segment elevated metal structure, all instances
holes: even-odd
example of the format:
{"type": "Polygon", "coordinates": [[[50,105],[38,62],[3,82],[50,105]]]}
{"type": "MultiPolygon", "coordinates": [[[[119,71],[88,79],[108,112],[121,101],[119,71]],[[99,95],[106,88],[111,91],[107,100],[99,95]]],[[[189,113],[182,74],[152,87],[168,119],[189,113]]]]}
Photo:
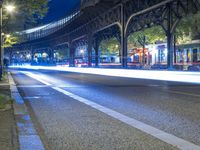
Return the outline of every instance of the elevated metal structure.
{"type": "Polygon", "coordinates": [[[88,66],[91,66],[92,54],[92,50],[94,47],[95,51],[96,66],[98,66],[98,60],[99,56],[98,51],[99,43],[104,39],[112,37],[116,37],[121,44],[121,48],[120,55],[122,67],[127,68],[127,39],[130,34],[134,32],[142,30],[157,25],[161,26],[164,30],[166,34],[167,38],[168,59],[167,63],[169,68],[173,68],[173,42],[174,32],[177,25],[183,17],[189,14],[193,14],[197,13],[200,9],[200,0],[82,0],[81,6],[81,10],[74,13],[66,18],[50,24],[43,28],[34,32],[28,33],[23,33],[25,41],[20,44],[14,46],[10,51],[19,51],[25,49],[30,50],[33,54],[35,50],[42,49],[53,49],[57,46],[64,45],[68,47],[70,52],[70,65],[74,67],[75,48],[79,43],[83,43],[87,45],[88,57],[88,66]]]}
{"type": "Polygon", "coordinates": [[[78,17],[78,16],[80,12],[78,11],[60,20],[53,22],[49,24],[38,27],[31,29],[20,32],[19,33],[23,38],[23,42],[25,41],[29,41],[45,37],[59,30],[65,26],[65,25],[70,23],[74,18],[78,17]]]}

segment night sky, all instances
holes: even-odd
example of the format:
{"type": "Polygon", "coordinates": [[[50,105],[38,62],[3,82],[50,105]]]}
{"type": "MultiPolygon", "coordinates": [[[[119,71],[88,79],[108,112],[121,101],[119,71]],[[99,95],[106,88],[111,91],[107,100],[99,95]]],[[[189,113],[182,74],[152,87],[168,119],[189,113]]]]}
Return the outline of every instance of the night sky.
{"type": "Polygon", "coordinates": [[[64,17],[68,15],[72,12],[77,8],[79,8],[80,2],[80,0],[51,0],[49,3],[49,11],[43,21],[42,20],[43,24],[44,24],[54,21],[55,21],[64,17]]]}

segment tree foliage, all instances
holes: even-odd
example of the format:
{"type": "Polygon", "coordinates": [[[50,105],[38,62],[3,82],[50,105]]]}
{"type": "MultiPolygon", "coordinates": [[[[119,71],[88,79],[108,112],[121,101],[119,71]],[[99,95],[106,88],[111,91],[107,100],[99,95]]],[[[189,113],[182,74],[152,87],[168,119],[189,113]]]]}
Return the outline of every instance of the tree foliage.
{"type": "Polygon", "coordinates": [[[135,32],[129,36],[128,41],[128,48],[142,47],[144,47],[144,45],[151,44],[155,44],[155,42],[162,41],[164,41],[166,38],[164,31],[162,28],[163,27],[158,26],[154,26],[154,27],[149,28],[136,32],[135,32]]]}
{"type": "Polygon", "coordinates": [[[116,38],[112,38],[108,40],[103,40],[100,45],[101,55],[106,55],[115,54],[119,54],[119,47],[120,49],[119,43],[116,38]]]}
{"type": "MultiPolygon", "coordinates": [[[[176,37],[176,44],[180,44],[189,43],[193,40],[196,39],[198,39],[200,35],[200,12],[196,13],[198,14],[191,14],[181,19],[176,29],[175,35],[176,37]]],[[[137,47],[144,47],[144,45],[151,44],[156,44],[154,43],[160,41],[165,42],[166,40],[166,36],[165,32],[162,28],[161,26],[153,26],[155,27],[148,28],[141,31],[136,32],[130,35],[128,39],[128,47],[129,49],[137,47]]]]}
{"type": "Polygon", "coordinates": [[[56,56],[58,60],[61,60],[66,59],[70,57],[69,54],[69,49],[67,48],[63,48],[65,49],[57,49],[56,52],[56,56]]]}
{"type": "MultiPolygon", "coordinates": [[[[11,4],[15,5],[16,9],[14,13],[12,14],[7,13],[5,9],[4,9],[3,13],[4,15],[3,19],[4,17],[3,23],[4,21],[4,30],[8,32],[20,31],[21,30],[30,28],[38,25],[40,21],[46,14],[48,10],[48,0],[15,0],[15,2],[11,4]]],[[[10,3],[9,0],[5,0],[3,5],[6,5],[10,3]]]]}
{"type": "Polygon", "coordinates": [[[11,36],[6,38],[4,42],[4,47],[9,47],[16,43],[20,41],[20,37],[15,34],[17,30],[18,31],[21,31],[39,25],[39,23],[41,20],[46,14],[48,10],[48,0],[15,0],[14,2],[9,0],[4,0],[3,7],[3,23],[2,30],[3,28],[3,33],[8,34],[8,33],[12,35],[11,36]],[[6,5],[8,5],[11,4],[15,6],[15,9],[13,13],[12,11],[12,14],[7,12],[5,8],[6,5]]]}
{"type": "Polygon", "coordinates": [[[189,43],[190,42],[194,39],[200,38],[198,37],[200,34],[200,12],[196,13],[198,14],[191,14],[181,19],[181,20],[178,25],[176,29],[176,33],[175,34],[177,38],[177,44],[189,43]]]}
{"type": "Polygon", "coordinates": [[[19,39],[19,38],[20,37],[11,35],[9,37],[5,37],[3,38],[4,40],[3,44],[4,42],[3,47],[5,48],[10,47],[15,44],[18,43],[19,39]]]}

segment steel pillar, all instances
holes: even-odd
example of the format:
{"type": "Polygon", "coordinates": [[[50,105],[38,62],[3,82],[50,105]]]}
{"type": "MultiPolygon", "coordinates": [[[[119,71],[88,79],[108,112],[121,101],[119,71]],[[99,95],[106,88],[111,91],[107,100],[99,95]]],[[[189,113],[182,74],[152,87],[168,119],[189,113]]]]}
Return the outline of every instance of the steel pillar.
{"type": "Polygon", "coordinates": [[[176,65],[177,61],[176,58],[177,60],[176,51],[177,47],[176,46],[176,36],[174,34],[174,44],[173,42],[174,46],[174,62],[176,65]]]}
{"type": "Polygon", "coordinates": [[[3,62],[4,54],[2,44],[3,44],[2,31],[2,7],[3,1],[1,0],[0,3],[0,81],[2,79],[3,73],[3,69],[4,65],[3,62]]]}
{"type": "Polygon", "coordinates": [[[49,49],[49,54],[50,64],[53,64],[54,56],[54,49],[50,48],[49,49]]]}
{"type": "Polygon", "coordinates": [[[12,63],[12,49],[9,49],[9,65],[13,64],[12,63]]]}
{"type": "Polygon", "coordinates": [[[93,44],[92,37],[92,33],[89,33],[88,36],[88,49],[87,47],[88,53],[88,67],[91,67],[92,65],[92,52],[93,44]]]}
{"type": "Polygon", "coordinates": [[[71,67],[75,67],[75,59],[74,61],[75,54],[75,50],[74,46],[72,42],[70,42],[69,45],[70,57],[69,66],[71,67]]]}
{"type": "Polygon", "coordinates": [[[34,60],[34,51],[32,47],[31,48],[31,64],[33,64],[34,60]]]}
{"type": "Polygon", "coordinates": [[[95,67],[98,67],[99,65],[99,44],[98,37],[95,41],[94,50],[95,48],[95,67]]]}
{"type": "Polygon", "coordinates": [[[125,10],[123,3],[121,6],[121,60],[122,66],[123,68],[127,68],[127,36],[125,28],[125,23],[126,25],[125,20],[125,12],[124,14],[125,10]]]}
{"type": "Polygon", "coordinates": [[[166,32],[167,38],[167,48],[168,52],[167,57],[167,66],[169,70],[172,70],[173,68],[174,52],[174,47],[173,43],[174,41],[174,37],[173,33],[174,35],[173,31],[174,33],[173,25],[173,21],[172,10],[173,12],[172,7],[170,3],[168,4],[167,5],[168,9],[167,24],[167,28],[166,32]]]}

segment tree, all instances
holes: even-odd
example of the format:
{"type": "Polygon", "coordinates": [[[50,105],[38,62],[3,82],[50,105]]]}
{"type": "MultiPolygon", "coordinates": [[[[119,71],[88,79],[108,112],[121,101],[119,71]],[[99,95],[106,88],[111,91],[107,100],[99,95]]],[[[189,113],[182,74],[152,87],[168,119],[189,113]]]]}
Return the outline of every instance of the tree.
{"type": "Polygon", "coordinates": [[[15,44],[19,41],[19,38],[17,36],[9,35],[11,36],[7,36],[2,39],[4,39],[3,46],[5,48],[10,47],[15,44]]]}
{"type": "MultiPolygon", "coordinates": [[[[196,38],[200,35],[200,25],[199,27],[200,21],[200,12],[196,13],[198,14],[190,14],[183,18],[181,20],[178,25],[176,29],[175,35],[177,40],[177,44],[181,44],[189,42],[196,38]]],[[[141,31],[136,32],[130,35],[128,40],[128,44],[129,48],[135,47],[139,47],[144,45],[145,44],[153,44],[158,41],[166,41],[166,35],[164,31],[161,27],[162,26],[153,26],[155,27],[148,28],[141,31]],[[140,39],[144,39],[144,35],[146,38],[146,43],[141,43],[142,40],[140,39]]]]}
{"type": "Polygon", "coordinates": [[[147,28],[146,29],[136,32],[135,32],[128,37],[128,45],[129,49],[131,45],[132,49],[134,47],[139,47],[143,46],[142,47],[147,44],[154,44],[159,41],[165,41],[166,39],[165,33],[161,26],[153,26],[155,27],[147,28]]]}
{"type": "Polygon", "coordinates": [[[119,47],[120,49],[119,43],[116,38],[112,38],[108,40],[103,40],[100,45],[101,53],[103,55],[120,54],[119,53],[119,47]]]}
{"type": "Polygon", "coordinates": [[[142,62],[144,65],[145,61],[145,45],[150,44],[154,44],[159,41],[165,41],[166,39],[165,33],[163,29],[161,29],[163,28],[159,26],[155,26],[153,27],[144,29],[144,30],[139,31],[132,34],[128,37],[128,49],[131,49],[141,47],[143,48],[143,55],[142,62]]]}
{"type": "Polygon", "coordinates": [[[69,48],[60,48],[62,49],[57,49],[55,50],[56,52],[57,59],[60,60],[68,59],[70,57],[69,52],[69,48]]]}
{"type": "MultiPolygon", "coordinates": [[[[45,16],[48,10],[48,0],[15,0],[15,3],[12,5],[15,5],[16,9],[14,13],[15,14],[10,14],[6,11],[4,7],[3,8],[3,25],[2,27],[3,33],[8,33],[12,36],[8,37],[5,37],[4,43],[3,47],[10,47],[14,44],[18,43],[20,40],[20,36],[16,34],[16,31],[20,31],[39,25],[40,20],[45,16]]],[[[10,0],[4,0],[3,6],[10,4],[10,0]]]]}
{"type": "MultiPolygon", "coordinates": [[[[15,4],[16,8],[16,12],[13,14],[12,15],[8,13],[5,11],[3,11],[4,16],[3,17],[3,23],[4,21],[3,28],[4,32],[14,32],[19,31],[36,26],[37,26],[39,22],[46,14],[48,10],[48,0],[15,0],[14,6],[15,4]]],[[[4,6],[5,5],[9,3],[9,0],[5,0],[4,2],[4,6]]]]}
{"type": "Polygon", "coordinates": [[[185,16],[187,17],[182,18],[178,25],[176,29],[175,35],[177,40],[176,39],[176,44],[180,44],[189,43],[194,39],[199,38],[198,36],[200,35],[200,25],[199,27],[200,21],[200,12],[196,13],[198,14],[192,14],[185,16]]]}

